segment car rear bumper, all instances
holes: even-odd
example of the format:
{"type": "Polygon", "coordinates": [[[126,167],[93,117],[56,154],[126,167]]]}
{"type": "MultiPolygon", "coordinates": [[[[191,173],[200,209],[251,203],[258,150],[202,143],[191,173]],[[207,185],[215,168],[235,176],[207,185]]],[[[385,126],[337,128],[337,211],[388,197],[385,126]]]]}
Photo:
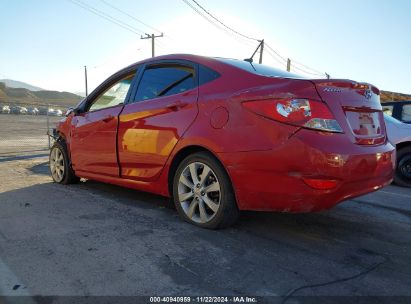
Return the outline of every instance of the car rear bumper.
{"type": "Polygon", "coordinates": [[[377,190],[391,182],[393,177],[393,169],[395,165],[395,148],[389,143],[377,146],[361,146],[351,143],[344,134],[329,134],[305,130],[301,130],[287,141],[269,151],[256,151],[229,153],[219,153],[218,156],[225,165],[233,183],[239,208],[243,210],[267,210],[287,212],[308,212],[331,208],[339,202],[377,190]],[[318,190],[307,185],[303,178],[331,180],[337,181],[337,186],[327,190],[318,190]]]}

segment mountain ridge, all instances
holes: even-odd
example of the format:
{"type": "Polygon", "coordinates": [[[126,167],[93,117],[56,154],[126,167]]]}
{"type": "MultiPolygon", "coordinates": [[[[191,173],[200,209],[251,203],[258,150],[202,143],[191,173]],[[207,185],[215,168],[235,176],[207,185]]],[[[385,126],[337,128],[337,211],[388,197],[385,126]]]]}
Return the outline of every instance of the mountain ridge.
{"type": "MultiPolygon", "coordinates": [[[[63,91],[64,92],[43,89],[24,82],[10,79],[0,79],[0,102],[9,102],[28,103],[32,102],[37,103],[41,102],[46,103],[66,103],[70,106],[76,105],[80,100],[84,98],[85,93],[74,93],[63,91]]],[[[380,90],[380,98],[382,103],[394,101],[411,100],[411,95],[396,92],[380,90]]]]}
{"type": "Polygon", "coordinates": [[[0,81],[0,103],[10,103],[26,105],[34,105],[47,104],[60,106],[64,107],[68,107],[75,106],[83,97],[77,95],[69,92],[63,92],[48,90],[37,90],[33,91],[29,89],[25,88],[18,88],[10,87],[5,83],[0,81]]]}
{"type": "Polygon", "coordinates": [[[45,89],[29,84],[25,82],[15,80],[11,79],[0,79],[0,83],[1,82],[5,83],[7,87],[12,88],[23,88],[27,89],[31,91],[40,91],[45,90],[45,89]]]}

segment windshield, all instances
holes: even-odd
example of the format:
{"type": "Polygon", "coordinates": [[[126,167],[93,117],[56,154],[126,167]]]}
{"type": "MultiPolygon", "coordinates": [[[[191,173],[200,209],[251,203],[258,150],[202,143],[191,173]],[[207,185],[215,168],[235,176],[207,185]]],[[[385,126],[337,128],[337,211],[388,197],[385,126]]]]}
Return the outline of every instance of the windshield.
{"type": "Polygon", "coordinates": [[[285,71],[269,66],[261,64],[255,63],[251,63],[247,61],[238,60],[234,59],[218,58],[214,58],[222,62],[236,67],[254,74],[271,77],[289,78],[298,79],[307,79],[303,76],[299,75],[285,71]]]}

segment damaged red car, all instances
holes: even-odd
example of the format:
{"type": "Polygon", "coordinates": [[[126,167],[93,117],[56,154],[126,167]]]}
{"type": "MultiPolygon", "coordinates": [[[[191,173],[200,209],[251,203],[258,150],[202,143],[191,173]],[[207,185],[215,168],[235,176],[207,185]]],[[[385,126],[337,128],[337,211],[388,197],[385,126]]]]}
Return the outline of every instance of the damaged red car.
{"type": "Polygon", "coordinates": [[[235,223],[240,210],[257,210],[287,212],[308,212],[327,209],[345,200],[377,190],[392,181],[395,158],[394,148],[387,140],[385,127],[378,89],[372,85],[348,80],[328,79],[320,80],[308,79],[270,67],[246,61],[188,55],[168,55],[142,61],[129,66],[113,75],[100,85],[59,123],[55,132],[56,141],[50,152],[50,171],[55,182],[65,184],[76,182],[83,178],[119,185],[171,197],[181,217],[189,222],[205,228],[223,228],[235,223]]]}

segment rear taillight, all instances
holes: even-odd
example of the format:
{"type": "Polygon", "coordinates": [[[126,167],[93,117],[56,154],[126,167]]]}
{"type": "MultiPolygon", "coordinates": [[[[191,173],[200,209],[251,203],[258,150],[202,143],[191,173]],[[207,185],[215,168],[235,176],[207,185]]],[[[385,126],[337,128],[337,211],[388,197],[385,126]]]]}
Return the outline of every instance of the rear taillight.
{"type": "Polygon", "coordinates": [[[342,133],[343,131],[326,104],[319,101],[304,99],[272,99],[266,100],[249,101],[243,102],[243,106],[255,113],[271,119],[289,124],[306,128],[330,132],[337,132],[342,133]]]}

